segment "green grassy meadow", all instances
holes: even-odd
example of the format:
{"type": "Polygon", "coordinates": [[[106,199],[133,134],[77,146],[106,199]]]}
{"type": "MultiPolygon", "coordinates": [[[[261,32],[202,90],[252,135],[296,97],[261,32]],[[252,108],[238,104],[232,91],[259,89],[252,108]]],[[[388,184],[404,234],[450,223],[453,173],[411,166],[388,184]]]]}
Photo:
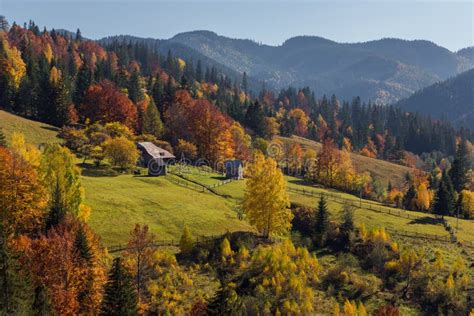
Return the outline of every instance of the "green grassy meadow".
{"type": "MultiPolygon", "coordinates": [[[[90,223],[108,246],[126,242],[135,223],[147,224],[160,240],[179,240],[184,225],[188,225],[192,233],[197,236],[222,234],[227,231],[254,230],[247,222],[237,219],[236,208],[244,196],[245,180],[236,181],[214,188],[216,194],[180,185],[175,181],[198,183],[205,186],[211,186],[224,181],[223,175],[204,168],[182,168],[176,165],[170,168],[172,173],[164,177],[146,177],[107,171],[103,172],[84,169],[82,175],[82,181],[85,191],[85,203],[92,207],[90,223]]],[[[382,226],[392,230],[414,233],[436,234],[443,237],[448,234],[441,224],[437,223],[431,214],[412,212],[385,207],[375,202],[363,201],[362,208],[355,209],[355,219],[357,224],[365,223],[368,228],[382,226]],[[374,212],[364,207],[366,203],[396,213],[408,214],[410,218],[374,212]]],[[[60,142],[55,128],[46,124],[19,117],[4,111],[0,111],[0,126],[9,141],[14,131],[24,133],[27,142],[34,144],[60,142]]],[[[352,158],[358,170],[361,165],[387,179],[401,179],[409,168],[355,154],[352,158]]],[[[285,176],[288,188],[319,194],[336,194],[341,198],[359,202],[358,197],[349,194],[310,185],[298,178],[285,176]]],[[[459,229],[457,235],[459,239],[474,242],[474,221],[459,220],[459,229]]],[[[317,206],[318,196],[309,196],[300,192],[289,191],[291,202],[311,207],[317,206]]],[[[329,198],[328,203],[331,212],[332,220],[338,220],[343,204],[339,201],[329,198]]],[[[286,141],[297,141],[305,147],[317,148],[321,144],[296,137],[280,139],[286,141]]],[[[448,217],[448,222],[456,228],[456,218],[448,217]]]]}
{"type": "Polygon", "coordinates": [[[159,240],[179,240],[184,226],[187,224],[194,236],[213,235],[221,234],[227,231],[252,230],[251,226],[244,221],[238,220],[236,213],[232,208],[233,204],[225,199],[208,192],[202,192],[175,184],[169,180],[174,175],[168,175],[164,177],[153,177],[126,175],[121,175],[113,177],[104,177],[82,176],[82,183],[86,192],[86,204],[92,207],[92,214],[89,222],[92,227],[102,238],[106,245],[125,243],[128,239],[130,231],[136,223],[147,224],[159,240]]]}
{"type": "Polygon", "coordinates": [[[58,128],[52,126],[47,124],[26,119],[4,111],[0,110],[0,127],[5,135],[8,143],[10,143],[12,134],[15,132],[24,134],[26,140],[30,143],[36,145],[43,143],[54,143],[61,142],[61,139],[57,138],[58,128]]]}

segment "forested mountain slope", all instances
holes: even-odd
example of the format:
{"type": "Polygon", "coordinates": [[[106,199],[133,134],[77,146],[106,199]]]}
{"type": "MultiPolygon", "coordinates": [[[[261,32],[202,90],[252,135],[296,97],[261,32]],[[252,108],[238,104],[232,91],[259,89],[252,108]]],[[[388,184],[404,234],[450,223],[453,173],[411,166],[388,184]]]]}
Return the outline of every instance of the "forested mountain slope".
{"type": "Polygon", "coordinates": [[[207,31],[195,31],[176,35],[168,41],[183,44],[236,71],[247,72],[250,76],[260,80],[264,80],[270,85],[279,88],[289,85],[300,86],[309,85],[318,94],[336,94],[343,99],[349,99],[358,94],[364,99],[379,102],[391,102],[407,96],[419,89],[472,67],[474,62],[463,53],[457,54],[428,41],[408,41],[396,39],[386,39],[356,44],[339,43],[318,37],[310,36],[300,36],[289,39],[280,46],[262,45],[249,40],[232,39],[207,31]]]}
{"type": "Polygon", "coordinates": [[[474,70],[470,70],[443,82],[434,84],[418,92],[406,99],[400,101],[397,105],[409,111],[417,111],[421,113],[428,114],[435,118],[446,118],[456,125],[470,128],[474,128],[474,70]]]}

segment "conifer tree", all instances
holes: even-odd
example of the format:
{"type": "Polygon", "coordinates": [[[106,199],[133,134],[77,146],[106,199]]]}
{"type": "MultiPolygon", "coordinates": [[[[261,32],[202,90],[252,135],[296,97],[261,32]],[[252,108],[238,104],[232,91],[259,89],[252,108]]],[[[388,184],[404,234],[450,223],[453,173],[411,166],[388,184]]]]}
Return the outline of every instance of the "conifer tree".
{"type": "Polygon", "coordinates": [[[245,72],[243,73],[242,82],[242,88],[243,90],[247,95],[248,91],[248,84],[247,73],[245,72]]]}
{"type": "Polygon", "coordinates": [[[196,81],[201,82],[203,79],[203,72],[202,67],[201,60],[198,60],[198,61],[196,69],[196,81]]]}
{"type": "Polygon", "coordinates": [[[76,32],[76,36],[75,37],[76,41],[82,41],[83,39],[80,29],[78,28],[76,32]]]}
{"type": "Polygon", "coordinates": [[[160,114],[152,98],[150,101],[143,115],[142,129],[142,133],[146,134],[150,134],[154,136],[159,139],[162,136],[164,127],[163,128],[163,123],[161,119],[160,114]]]}
{"type": "Polygon", "coordinates": [[[128,95],[132,102],[136,104],[138,102],[142,100],[143,100],[144,96],[141,86],[139,72],[135,70],[132,74],[128,83],[128,95]]]}
{"type": "Polygon", "coordinates": [[[181,253],[188,253],[192,250],[193,244],[193,239],[187,225],[185,225],[183,231],[180,241],[180,249],[181,253]]]}
{"type": "Polygon", "coordinates": [[[469,159],[467,144],[465,140],[461,140],[456,151],[456,155],[449,173],[454,189],[459,193],[463,190],[464,186],[468,181],[469,159]]]}
{"type": "Polygon", "coordinates": [[[264,134],[264,126],[265,126],[264,122],[265,116],[263,108],[261,104],[257,101],[255,101],[255,103],[250,105],[247,110],[245,117],[245,119],[247,126],[251,128],[254,132],[261,136],[264,134]]]}
{"type": "Polygon", "coordinates": [[[413,205],[413,200],[416,196],[416,190],[412,182],[411,184],[411,181],[408,189],[404,196],[403,201],[403,205],[404,209],[408,210],[412,209],[413,205]]]}
{"type": "Polygon", "coordinates": [[[317,242],[322,246],[324,245],[326,234],[328,230],[329,224],[329,217],[326,200],[324,196],[321,196],[321,197],[318,203],[318,210],[316,215],[316,219],[314,231],[317,242]]]}
{"type": "Polygon", "coordinates": [[[455,205],[454,190],[450,179],[448,174],[443,170],[442,178],[440,183],[436,194],[435,201],[433,209],[434,209],[434,213],[442,216],[452,214],[454,211],[455,205]]]}
{"type": "Polygon", "coordinates": [[[154,102],[160,112],[161,115],[163,115],[164,109],[163,110],[163,105],[165,97],[164,85],[159,76],[158,74],[155,80],[151,91],[151,95],[154,102]]]}
{"type": "Polygon", "coordinates": [[[77,231],[76,234],[75,243],[74,241],[74,246],[76,250],[79,254],[81,258],[82,258],[87,261],[86,262],[90,263],[92,259],[91,249],[88,242],[85,232],[82,226],[82,224],[77,231]]]}
{"type": "Polygon", "coordinates": [[[122,264],[121,257],[114,259],[112,268],[109,273],[108,280],[104,288],[104,296],[101,308],[100,314],[110,316],[127,316],[138,315],[137,306],[138,300],[132,282],[132,278],[123,266],[122,264]]]}
{"type": "Polygon", "coordinates": [[[79,69],[77,76],[74,93],[73,96],[73,100],[74,104],[78,107],[82,104],[86,90],[91,85],[92,81],[92,73],[86,63],[84,62],[79,69]]]}
{"type": "Polygon", "coordinates": [[[349,232],[354,230],[354,210],[351,205],[346,204],[343,208],[342,213],[342,217],[341,230],[344,232],[349,232]]]}

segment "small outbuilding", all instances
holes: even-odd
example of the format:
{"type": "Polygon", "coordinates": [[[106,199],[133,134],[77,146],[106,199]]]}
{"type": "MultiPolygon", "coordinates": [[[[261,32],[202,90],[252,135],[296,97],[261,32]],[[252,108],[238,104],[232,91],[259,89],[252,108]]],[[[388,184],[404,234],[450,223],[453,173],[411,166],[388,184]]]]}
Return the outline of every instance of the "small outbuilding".
{"type": "Polygon", "coordinates": [[[226,178],[229,179],[235,179],[239,180],[243,179],[243,166],[242,161],[238,160],[227,160],[225,162],[226,178]]]}
{"type": "Polygon", "coordinates": [[[138,142],[137,147],[140,151],[141,154],[139,160],[138,165],[144,167],[148,167],[148,175],[155,176],[166,175],[167,171],[167,166],[175,161],[175,156],[168,151],[157,146],[151,142],[138,142]]]}

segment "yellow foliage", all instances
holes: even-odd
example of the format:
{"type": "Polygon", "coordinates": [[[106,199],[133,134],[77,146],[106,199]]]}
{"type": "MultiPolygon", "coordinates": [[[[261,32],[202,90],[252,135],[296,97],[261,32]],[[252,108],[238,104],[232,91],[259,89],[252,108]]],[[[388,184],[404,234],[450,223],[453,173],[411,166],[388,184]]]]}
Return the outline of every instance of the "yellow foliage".
{"type": "Polygon", "coordinates": [[[458,256],[457,256],[455,261],[451,269],[452,272],[454,273],[454,272],[458,273],[463,272],[466,270],[466,265],[462,257],[458,256]]]}
{"type": "Polygon", "coordinates": [[[453,290],[454,288],[455,283],[454,282],[453,276],[454,275],[450,274],[446,282],[446,288],[449,290],[453,290]]]}
{"type": "Polygon", "coordinates": [[[183,59],[179,58],[178,59],[178,65],[181,71],[182,70],[185,68],[186,64],[186,63],[183,59]]]}
{"type": "Polygon", "coordinates": [[[256,277],[249,281],[255,284],[249,288],[255,288],[254,294],[258,300],[267,301],[270,296],[271,301],[275,305],[271,306],[269,301],[265,309],[276,310],[277,308],[284,314],[313,314],[313,305],[315,293],[313,289],[317,284],[320,267],[317,258],[305,248],[296,248],[288,239],[282,242],[271,246],[259,246],[253,253],[249,263],[249,269],[254,270],[259,272],[256,277]]]}
{"type": "Polygon", "coordinates": [[[162,251],[156,251],[147,265],[151,269],[150,274],[146,289],[147,293],[143,298],[144,308],[144,314],[152,314],[165,315],[171,310],[176,314],[184,315],[189,313],[192,303],[204,296],[204,291],[200,289],[195,289],[194,283],[195,273],[191,268],[187,271],[180,267],[176,260],[175,256],[169,253],[162,251]]]}
{"type": "Polygon", "coordinates": [[[273,234],[278,235],[286,233],[290,230],[293,215],[289,207],[290,205],[288,193],[286,191],[286,183],[281,172],[276,163],[272,158],[267,158],[262,154],[257,152],[254,157],[254,162],[250,165],[248,173],[252,177],[247,180],[243,203],[243,208],[251,224],[255,226],[260,233],[267,237],[273,234]]]}
{"type": "Polygon", "coordinates": [[[460,288],[464,289],[469,285],[470,279],[468,275],[467,274],[463,274],[460,278],[457,279],[457,284],[460,288]]]}
{"type": "Polygon", "coordinates": [[[229,240],[226,238],[224,238],[220,246],[221,250],[221,256],[224,258],[228,258],[232,256],[233,254],[233,252],[231,248],[229,240]]]}
{"type": "Polygon", "coordinates": [[[400,270],[400,266],[399,262],[395,260],[391,260],[391,261],[386,262],[384,266],[384,269],[388,271],[396,271],[400,270]]]}
{"type": "Polygon", "coordinates": [[[461,199],[461,208],[466,216],[466,217],[470,218],[474,218],[474,192],[467,190],[463,190],[460,197],[461,199]]]}
{"type": "Polygon", "coordinates": [[[397,243],[396,242],[392,242],[390,246],[392,251],[397,252],[399,252],[399,247],[397,243]]]}
{"type": "Polygon", "coordinates": [[[49,43],[47,43],[43,53],[45,58],[48,62],[49,63],[51,63],[53,56],[53,52],[51,47],[49,43]]]}
{"type": "Polygon", "coordinates": [[[187,225],[185,225],[183,231],[180,241],[180,249],[182,253],[187,253],[191,251],[193,246],[193,240],[191,234],[187,225]]]}
{"type": "Polygon", "coordinates": [[[26,65],[22,59],[20,51],[15,47],[10,47],[8,42],[3,33],[0,33],[0,73],[4,74],[8,77],[8,82],[15,90],[19,88],[20,83],[22,79],[26,73],[26,65]]]}
{"type": "Polygon", "coordinates": [[[12,135],[12,141],[11,139],[12,147],[13,151],[20,155],[24,159],[31,165],[36,168],[40,166],[41,160],[41,153],[39,149],[32,145],[26,143],[24,135],[20,133],[14,132],[12,135]]]}
{"type": "Polygon", "coordinates": [[[444,265],[444,259],[440,251],[436,251],[435,256],[435,260],[433,264],[434,269],[438,271],[442,269],[443,269],[444,265]]]}
{"type": "Polygon", "coordinates": [[[334,302],[332,314],[332,316],[340,316],[340,308],[338,303],[336,302],[334,302]]]}
{"type": "Polygon", "coordinates": [[[89,220],[91,212],[91,207],[88,206],[84,204],[80,204],[79,209],[79,211],[77,217],[80,221],[86,222],[89,220]]]}
{"type": "Polygon", "coordinates": [[[360,238],[364,241],[366,241],[368,236],[367,237],[367,232],[366,227],[364,223],[362,223],[360,227],[359,234],[360,234],[360,238]]]}
{"type": "Polygon", "coordinates": [[[352,302],[346,299],[344,303],[344,308],[343,306],[344,314],[346,316],[356,316],[356,312],[357,308],[355,302],[352,302]]]}
{"type": "Polygon", "coordinates": [[[53,66],[50,72],[50,74],[49,81],[53,84],[57,84],[61,77],[61,71],[59,70],[54,66],[53,66]]]}
{"type": "Polygon", "coordinates": [[[425,211],[429,209],[430,205],[431,195],[425,183],[421,183],[418,187],[416,191],[415,202],[416,207],[420,210],[425,211]]]}
{"type": "Polygon", "coordinates": [[[365,307],[362,303],[363,302],[359,302],[357,308],[357,316],[367,316],[367,313],[365,307]]]}

